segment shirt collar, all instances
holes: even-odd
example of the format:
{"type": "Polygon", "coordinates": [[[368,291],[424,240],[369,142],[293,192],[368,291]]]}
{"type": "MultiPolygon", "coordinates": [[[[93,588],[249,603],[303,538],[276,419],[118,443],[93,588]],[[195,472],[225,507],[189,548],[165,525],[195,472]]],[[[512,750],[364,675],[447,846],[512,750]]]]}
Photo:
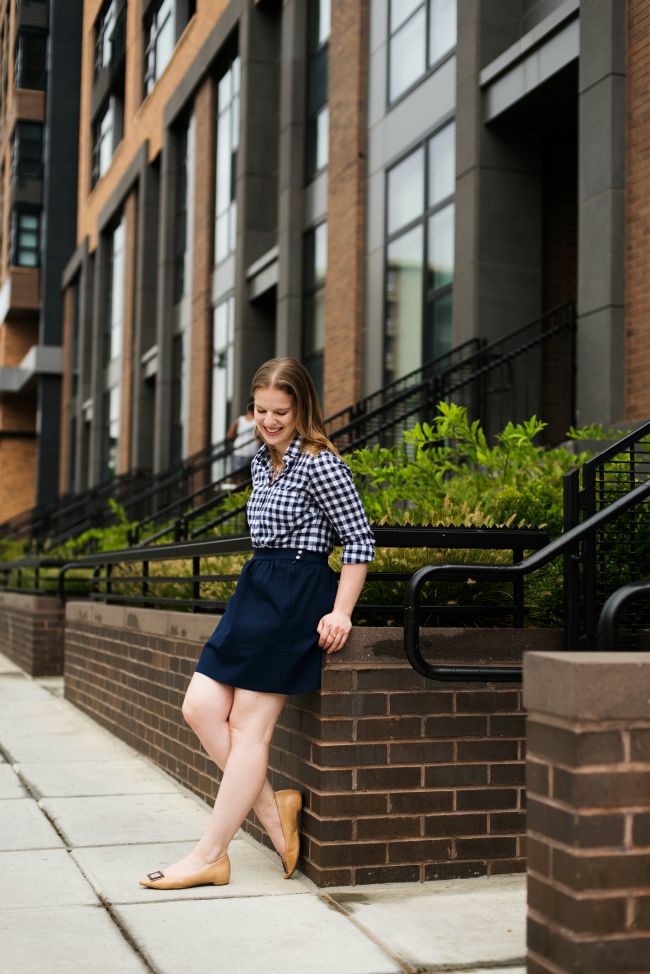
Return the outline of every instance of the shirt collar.
{"type": "MultiPolygon", "coordinates": [[[[284,467],[282,473],[286,472],[300,454],[300,448],[302,443],[302,439],[299,433],[296,433],[293,439],[287,448],[283,457],[284,467]]],[[[271,466],[269,448],[264,443],[260,451],[260,459],[263,459],[269,471],[271,466]]]]}

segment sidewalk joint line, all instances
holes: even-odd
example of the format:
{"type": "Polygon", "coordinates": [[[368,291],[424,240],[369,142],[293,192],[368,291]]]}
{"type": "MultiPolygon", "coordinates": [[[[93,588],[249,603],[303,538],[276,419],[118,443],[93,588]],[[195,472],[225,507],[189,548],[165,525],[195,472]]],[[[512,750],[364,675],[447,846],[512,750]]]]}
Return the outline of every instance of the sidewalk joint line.
{"type": "Polygon", "coordinates": [[[368,939],[372,942],[391,960],[400,965],[404,974],[421,974],[424,969],[419,966],[416,967],[401,957],[389,947],[386,944],[340,904],[330,895],[326,893],[319,892],[316,897],[326,905],[342,915],[349,921],[368,939]]]}

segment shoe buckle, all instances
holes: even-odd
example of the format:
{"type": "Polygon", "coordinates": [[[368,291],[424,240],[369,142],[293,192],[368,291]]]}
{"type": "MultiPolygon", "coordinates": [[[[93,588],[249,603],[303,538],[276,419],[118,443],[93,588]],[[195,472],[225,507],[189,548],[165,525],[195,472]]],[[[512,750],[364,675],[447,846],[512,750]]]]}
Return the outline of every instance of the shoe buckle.
{"type": "Polygon", "coordinates": [[[159,870],[148,874],[148,880],[155,881],[164,878],[164,873],[159,870]]]}

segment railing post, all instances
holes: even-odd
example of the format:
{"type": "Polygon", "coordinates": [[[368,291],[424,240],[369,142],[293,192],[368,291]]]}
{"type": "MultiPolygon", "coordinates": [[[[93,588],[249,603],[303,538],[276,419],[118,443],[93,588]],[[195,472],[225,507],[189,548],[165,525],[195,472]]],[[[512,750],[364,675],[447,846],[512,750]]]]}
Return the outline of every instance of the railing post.
{"type": "MultiPolygon", "coordinates": [[[[513,599],[514,603],[513,622],[515,628],[523,628],[524,624],[524,581],[523,576],[516,576],[513,580],[513,599]]],[[[522,548],[517,548],[513,547],[512,551],[513,557],[513,564],[518,564],[522,562],[524,552],[522,548]]]]}
{"type": "MultiPolygon", "coordinates": [[[[565,650],[577,649],[579,636],[580,600],[580,568],[579,545],[575,547],[565,553],[563,560],[564,566],[563,574],[564,582],[563,588],[564,608],[564,632],[563,637],[565,650]]],[[[564,533],[579,524],[579,488],[580,472],[576,468],[564,477],[563,484],[564,533]]]]}
{"type": "Polygon", "coordinates": [[[201,586],[200,571],[200,556],[195,556],[192,560],[193,579],[192,584],[192,597],[193,601],[192,610],[193,612],[197,611],[198,606],[197,603],[199,603],[201,598],[201,594],[200,590],[201,586]]]}
{"type": "Polygon", "coordinates": [[[149,560],[143,560],[142,565],[142,575],[141,590],[143,601],[146,601],[149,593],[149,583],[148,579],[149,573],[149,560]]]}
{"type": "MultiPolygon", "coordinates": [[[[596,532],[591,532],[584,538],[582,559],[583,567],[582,578],[584,594],[584,615],[585,649],[588,651],[593,649],[595,645],[597,619],[596,618],[596,578],[597,574],[596,553],[596,532]]],[[[596,511],[595,484],[594,467],[587,462],[583,467],[583,481],[582,504],[585,520],[592,516],[596,511]]]]}

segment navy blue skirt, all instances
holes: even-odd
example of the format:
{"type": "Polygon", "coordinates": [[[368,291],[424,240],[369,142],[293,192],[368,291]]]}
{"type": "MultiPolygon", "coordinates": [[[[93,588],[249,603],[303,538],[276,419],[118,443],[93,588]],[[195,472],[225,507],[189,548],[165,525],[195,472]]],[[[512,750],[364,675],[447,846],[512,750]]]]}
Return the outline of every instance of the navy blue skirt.
{"type": "Polygon", "coordinates": [[[336,574],[329,568],[327,555],[302,549],[266,549],[254,549],[253,557],[244,565],[234,593],[228,602],[221,620],[202,650],[195,671],[228,685],[251,690],[288,694],[311,692],[319,689],[323,651],[318,645],[317,626],[322,616],[332,610],[337,588],[336,574]]]}

